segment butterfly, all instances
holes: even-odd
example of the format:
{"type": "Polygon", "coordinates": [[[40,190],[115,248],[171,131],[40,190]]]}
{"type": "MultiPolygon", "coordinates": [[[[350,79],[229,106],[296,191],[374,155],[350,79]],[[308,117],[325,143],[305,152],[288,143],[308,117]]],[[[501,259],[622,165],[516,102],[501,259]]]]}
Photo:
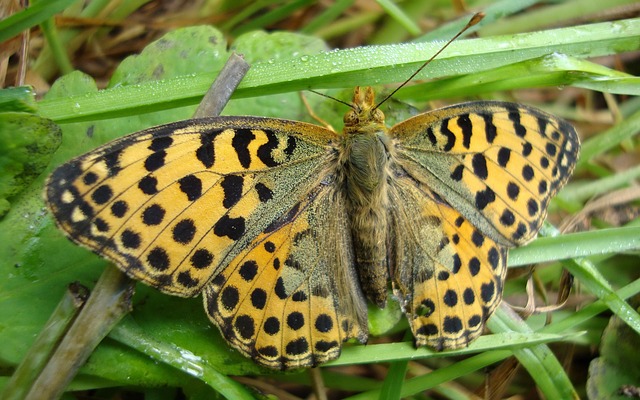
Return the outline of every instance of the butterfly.
{"type": "Polygon", "coordinates": [[[168,294],[186,297],[202,294],[206,313],[229,344],[261,365],[280,370],[314,366],[339,357],[344,340],[367,341],[367,301],[383,308],[391,297],[399,302],[417,344],[439,350],[465,347],[482,333],[486,322],[502,299],[508,249],[532,241],[541,227],[550,200],[566,182],[574,169],[580,145],[577,133],[569,123],[537,109],[513,103],[482,101],[455,105],[414,116],[387,129],[371,88],[357,87],[341,133],[314,124],[271,118],[236,116],[187,120],[147,129],[116,140],[63,164],[50,175],[46,185],[46,200],[59,228],[73,241],[114,262],[127,275],[168,294]]]}

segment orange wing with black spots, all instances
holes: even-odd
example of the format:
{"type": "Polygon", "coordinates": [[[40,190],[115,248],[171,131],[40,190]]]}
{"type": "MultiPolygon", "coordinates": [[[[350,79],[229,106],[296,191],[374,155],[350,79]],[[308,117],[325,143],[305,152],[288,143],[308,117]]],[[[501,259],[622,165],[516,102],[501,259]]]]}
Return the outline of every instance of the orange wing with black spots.
{"type": "Polygon", "coordinates": [[[419,115],[396,125],[390,131],[397,157],[391,191],[393,199],[394,249],[391,264],[394,289],[404,308],[418,345],[426,345],[439,349],[463,347],[480,335],[487,319],[501,300],[507,260],[507,248],[526,243],[536,236],[546,216],[549,200],[570,177],[579,151],[579,139],[573,127],[562,120],[538,110],[517,104],[497,102],[480,102],[456,105],[419,115]],[[405,227],[402,221],[418,217],[415,224],[405,227]]]}
{"type": "Polygon", "coordinates": [[[392,215],[392,224],[394,256],[390,260],[392,267],[392,281],[394,293],[407,317],[417,345],[430,347],[438,350],[464,347],[481,335],[486,321],[500,302],[506,270],[507,253],[505,248],[482,233],[457,211],[426,186],[405,175],[396,178],[392,191],[395,206],[392,215]],[[402,222],[411,218],[412,224],[407,225],[402,222]]]}
{"type": "Polygon", "coordinates": [[[287,369],[314,366],[338,357],[343,341],[354,338],[363,343],[367,340],[366,304],[352,266],[353,258],[348,227],[344,222],[347,218],[341,196],[331,188],[323,187],[316,190],[304,201],[295,205],[288,213],[265,229],[229,266],[221,271],[204,290],[204,304],[209,317],[220,329],[225,338],[238,350],[263,365],[277,369],[287,369]]]}
{"type": "Polygon", "coordinates": [[[548,202],[566,182],[572,173],[580,148],[578,136],[574,128],[566,122],[542,111],[518,104],[486,101],[452,106],[419,115],[402,122],[391,128],[390,134],[396,141],[400,165],[415,179],[426,184],[482,231],[500,244],[508,246],[522,245],[535,237],[546,217],[548,202]]]}
{"type": "Polygon", "coordinates": [[[184,121],[149,129],[121,138],[61,166],[48,178],[46,199],[58,225],[70,239],[113,261],[130,276],[170,294],[185,296],[197,295],[216,272],[223,268],[268,226],[275,219],[287,211],[317,183],[324,166],[333,155],[329,142],[335,139],[336,133],[313,125],[273,119],[242,117],[222,117],[209,119],[184,121]]]}

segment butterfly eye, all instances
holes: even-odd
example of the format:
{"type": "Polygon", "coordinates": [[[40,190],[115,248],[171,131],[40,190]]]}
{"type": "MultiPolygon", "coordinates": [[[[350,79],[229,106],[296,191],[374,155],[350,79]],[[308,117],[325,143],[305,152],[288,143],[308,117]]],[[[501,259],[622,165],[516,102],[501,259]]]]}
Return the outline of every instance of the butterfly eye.
{"type": "Polygon", "coordinates": [[[371,113],[371,118],[373,122],[378,123],[384,123],[384,118],[385,120],[384,114],[382,111],[376,108],[377,109],[373,109],[371,113]]]}
{"type": "Polygon", "coordinates": [[[343,121],[345,125],[346,126],[353,126],[357,124],[359,120],[358,115],[355,110],[352,110],[348,112],[344,115],[343,121]]]}

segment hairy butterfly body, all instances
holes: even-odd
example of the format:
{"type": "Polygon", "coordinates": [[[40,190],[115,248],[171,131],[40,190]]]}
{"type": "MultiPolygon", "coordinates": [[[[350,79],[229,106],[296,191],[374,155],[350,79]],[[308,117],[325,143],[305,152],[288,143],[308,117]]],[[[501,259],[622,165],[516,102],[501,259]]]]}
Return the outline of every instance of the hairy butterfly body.
{"type": "Polygon", "coordinates": [[[59,167],[49,178],[45,197],[58,225],[70,239],[115,262],[128,275],[169,294],[187,297],[203,293],[205,311],[231,345],[263,366],[280,369],[314,366],[339,356],[342,342],[352,338],[364,343],[367,339],[367,300],[383,308],[390,288],[406,315],[418,346],[426,345],[439,350],[463,347],[480,335],[487,320],[501,300],[508,248],[533,240],[543,222],[550,199],[569,178],[579,152],[579,138],[571,125],[542,111],[515,104],[499,102],[466,103],[422,114],[386,129],[382,112],[375,107],[373,90],[355,88],[353,110],[346,114],[344,134],[306,123],[259,117],[223,117],[184,121],[145,130],[114,141],[59,167]]]}

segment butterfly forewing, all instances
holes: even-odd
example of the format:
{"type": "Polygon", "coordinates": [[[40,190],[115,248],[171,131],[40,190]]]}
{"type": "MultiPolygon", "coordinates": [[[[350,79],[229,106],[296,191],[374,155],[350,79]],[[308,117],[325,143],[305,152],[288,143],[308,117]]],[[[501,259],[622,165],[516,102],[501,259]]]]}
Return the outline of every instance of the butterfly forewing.
{"type": "Polygon", "coordinates": [[[549,200],[567,180],[573,170],[579,149],[579,140],[573,127],[562,120],[541,111],[518,104],[498,102],[475,102],[448,107],[416,116],[394,126],[389,132],[396,141],[400,162],[412,177],[428,185],[473,224],[498,243],[509,246],[520,245],[533,239],[544,221],[549,200]]]}
{"type": "Polygon", "coordinates": [[[67,163],[56,170],[49,179],[46,194],[47,200],[58,224],[71,239],[114,261],[127,274],[165,292],[185,296],[197,295],[216,270],[225,266],[253,240],[266,226],[293,206],[296,200],[317,184],[327,157],[332,157],[332,151],[327,145],[334,137],[334,132],[312,125],[272,119],[244,117],[224,117],[206,120],[185,121],[154,128],[124,137],[67,163]]]}

